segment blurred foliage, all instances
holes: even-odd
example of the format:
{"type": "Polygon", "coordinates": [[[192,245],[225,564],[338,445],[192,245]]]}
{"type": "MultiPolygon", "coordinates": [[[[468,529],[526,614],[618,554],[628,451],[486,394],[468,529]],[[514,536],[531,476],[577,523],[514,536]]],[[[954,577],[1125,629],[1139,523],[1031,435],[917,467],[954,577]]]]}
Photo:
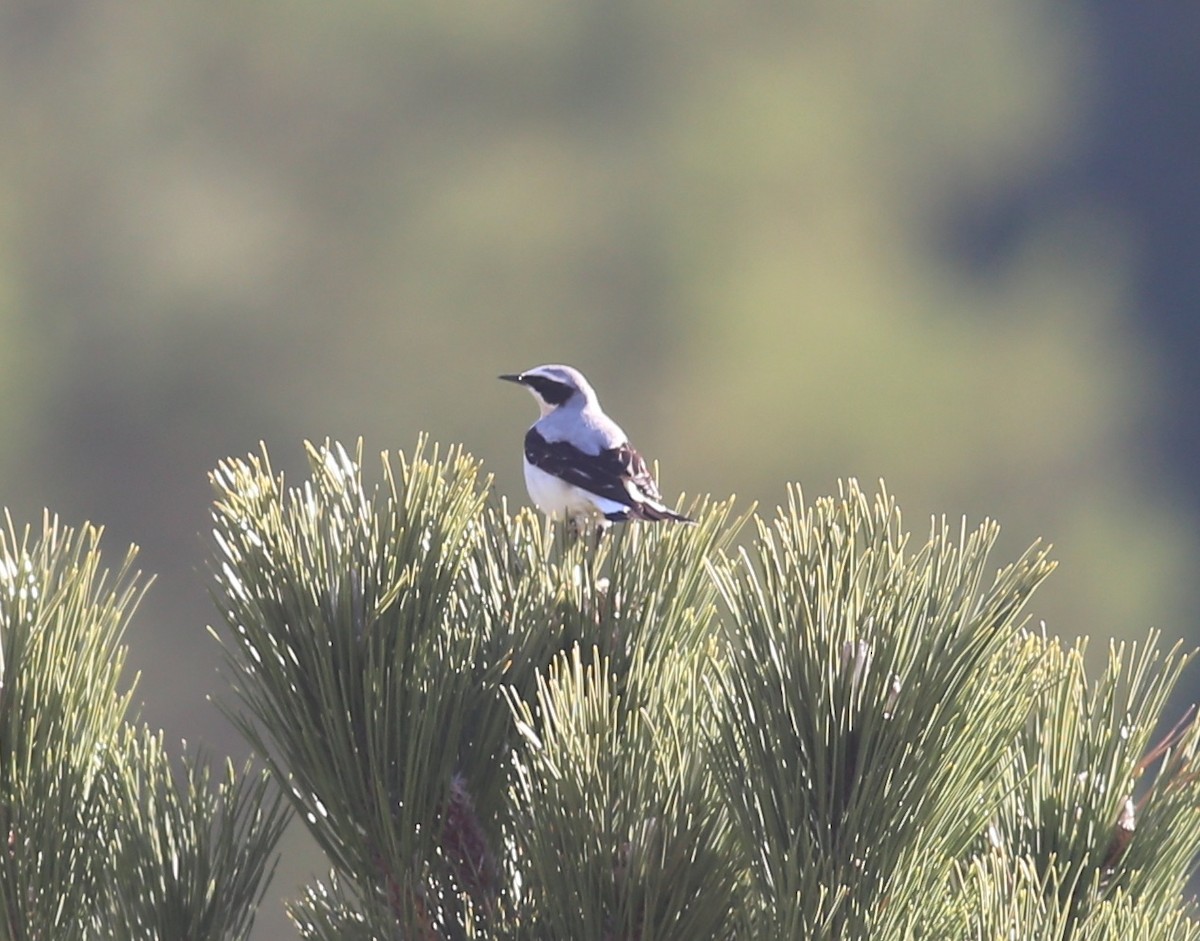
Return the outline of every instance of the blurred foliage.
{"type": "Polygon", "coordinates": [[[1093,10],[1080,3],[905,4],[657,7],[624,3],[290,2],[142,5],[125,0],[10,0],[0,17],[0,435],[0,494],[20,519],[52,506],[67,519],[102,518],[118,541],[140,543],[160,579],[132,645],[149,712],[169,730],[236,748],[205,698],[217,681],[202,625],[213,617],[196,571],[208,502],[204,470],[266,442],[362,436],[381,447],[426,431],[467,444],[497,472],[500,491],[523,501],[517,437],[533,415],[492,388],[494,374],[552,360],[582,367],[638,445],[663,462],[666,492],[736,492],[771,505],[786,502],[786,480],[825,493],[839,477],[886,478],[915,512],[1005,519],[1000,551],[1013,555],[1038,536],[1053,542],[1063,566],[1036,603],[1052,632],[1121,637],[1152,623],[1171,636],[1195,635],[1195,530],[1146,441],[1175,403],[1144,346],[1130,278],[1140,236],[1120,213],[1082,193],[1065,170],[1090,140],[1098,113],[1093,10]],[[970,235],[987,209],[1012,191],[1032,191],[1020,219],[993,239],[970,235]]]}

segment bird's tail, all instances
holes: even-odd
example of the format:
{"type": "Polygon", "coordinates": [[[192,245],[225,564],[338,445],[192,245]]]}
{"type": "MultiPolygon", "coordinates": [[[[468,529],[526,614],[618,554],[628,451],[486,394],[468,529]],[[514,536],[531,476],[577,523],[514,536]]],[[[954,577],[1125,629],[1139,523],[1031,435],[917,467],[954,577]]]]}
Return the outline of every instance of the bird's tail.
{"type": "Polygon", "coordinates": [[[679,513],[658,502],[644,501],[632,506],[626,511],[606,515],[609,520],[616,521],[627,521],[633,519],[652,521],[669,521],[695,525],[697,521],[685,515],[679,513]]]}

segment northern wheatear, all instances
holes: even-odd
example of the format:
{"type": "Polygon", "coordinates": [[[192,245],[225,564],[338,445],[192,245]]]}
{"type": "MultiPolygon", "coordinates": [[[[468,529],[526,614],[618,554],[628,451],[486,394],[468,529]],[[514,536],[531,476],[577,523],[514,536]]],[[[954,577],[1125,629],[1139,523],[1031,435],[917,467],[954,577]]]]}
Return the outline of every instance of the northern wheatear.
{"type": "Polygon", "coordinates": [[[603,412],[593,388],[579,371],[566,365],[542,365],[518,374],[504,374],[498,378],[523,385],[536,398],[541,417],[529,428],[524,441],[524,474],[529,495],[536,506],[551,518],[568,518],[580,531],[585,520],[599,516],[608,521],[641,520],[695,522],[666,506],[643,458],[629,443],[624,431],[603,412]]]}

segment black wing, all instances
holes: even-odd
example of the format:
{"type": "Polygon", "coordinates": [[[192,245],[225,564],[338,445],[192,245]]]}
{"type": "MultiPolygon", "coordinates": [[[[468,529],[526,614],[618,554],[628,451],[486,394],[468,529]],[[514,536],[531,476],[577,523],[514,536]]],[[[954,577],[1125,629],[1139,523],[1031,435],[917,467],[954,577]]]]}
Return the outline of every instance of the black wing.
{"type": "Polygon", "coordinates": [[[639,494],[650,500],[657,501],[661,499],[658,489],[641,455],[626,443],[593,455],[584,452],[565,441],[550,442],[543,438],[535,428],[530,428],[525,437],[525,457],[530,463],[544,471],[598,496],[633,508],[641,506],[627,488],[630,482],[639,494]]]}

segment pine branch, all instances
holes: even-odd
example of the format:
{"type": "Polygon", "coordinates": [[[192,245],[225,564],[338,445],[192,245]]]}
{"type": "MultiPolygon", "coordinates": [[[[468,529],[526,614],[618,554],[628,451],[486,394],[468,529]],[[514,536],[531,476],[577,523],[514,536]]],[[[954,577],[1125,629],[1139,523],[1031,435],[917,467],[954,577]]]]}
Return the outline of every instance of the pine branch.
{"type": "Polygon", "coordinates": [[[186,759],[178,776],[162,746],[161,734],[129,733],[124,759],[113,771],[126,811],[116,832],[108,895],[111,912],[102,936],[113,941],[176,941],[182,939],[245,941],[253,924],[254,914],[274,869],[273,852],[288,819],[280,797],[266,776],[254,774],[248,765],[239,776],[228,762],[216,781],[205,758],[186,759]]]}
{"type": "Polygon", "coordinates": [[[896,924],[911,924],[914,911],[933,918],[928,902],[939,896],[955,860],[982,829],[997,798],[994,786],[1000,756],[1023,722],[1033,693],[1016,646],[1019,610],[1052,566],[1036,547],[986,585],[985,570],[997,528],[989,523],[953,543],[946,523],[936,525],[927,544],[911,553],[893,500],[883,492],[872,501],[850,481],[837,499],[822,500],[808,510],[796,489],[772,525],[760,522],[756,544],[715,572],[730,613],[731,667],[711,696],[721,726],[716,765],[751,862],[758,938],[890,936],[896,924]]]}
{"type": "Polygon", "coordinates": [[[1010,792],[993,823],[993,845],[1010,857],[1029,860],[1046,885],[1057,893],[1053,905],[1067,914],[1069,931],[1088,921],[1103,901],[1121,891],[1134,907],[1155,909],[1162,903],[1177,904],[1193,867],[1200,836],[1200,788],[1193,771],[1196,732],[1191,725],[1178,729],[1157,749],[1150,744],[1171,692],[1188,660],[1176,650],[1161,655],[1154,631],[1144,644],[1113,646],[1104,673],[1093,683],[1086,677],[1084,639],[1069,648],[1053,640],[1042,641],[1041,672],[1051,680],[1018,740],[1006,776],[1010,792]],[[1166,759],[1142,796],[1138,797],[1138,782],[1157,759],[1166,759]]]}
{"type": "Polygon", "coordinates": [[[131,550],[114,576],[101,567],[100,530],[87,526],[76,532],[47,517],[37,538],[27,529],[18,534],[10,519],[0,538],[0,827],[0,937],[8,941],[62,941],[129,938],[134,941],[244,941],[269,874],[267,860],[283,826],[278,799],[267,798],[264,781],[233,777],[231,769],[216,791],[210,791],[207,767],[187,763],[184,790],[178,789],[159,739],[133,730],[126,720],[131,692],[120,690],[125,651],[119,639],[142,591],[131,550]]]}
{"type": "Polygon", "coordinates": [[[676,663],[657,664],[654,673],[676,692],[641,705],[615,693],[610,663],[594,655],[586,666],[579,648],[557,660],[538,692],[536,708],[514,701],[514,711],[527,743],[518,758],[518,780],[514,790],[514,839],[527,906],[526,926],[518,937],[691,940],[730,938],[744,863],[703,758],[701,726],[693,712],[698,704],[696,666],[683,655],[676,663]],[[689,702],[679,693],[690,686],[694,695],[689,702]]]}
{"type": "Polygon", "coordinates": [[[494,882],[468,873],[446,851],[462,845],[463,793],[480,813],[471,821],[473,841],[497,847],[502,833],[493,812],[502,802],[513,732],[497,684],[513,675],[513,654],[532,656],[531,676],[551,657],[555,641],[541,638],[507,612],[463,603],[464,585],[483,585],[491,570],[477,563],[483,497],[477,464],[456,451],[426,459],[421,446],[395,470],[385,455],[382,484],[369,489],[362,479],[361,458],[329,446],[310,450],[313,478],[300,489],[286,491],[264,458],[224,464],[213,479],[217,487],[215,575],[222,609],[233,632],[225,645],[234,674],[234,686],[245,711],[232,716],[290,787],[291,800],[341,876],[361,899],[382,901],[394,920],[423,938],[461,923],[467,900],[479,911],[501,904],[494,882]],[[504,637],[490,630],[499,617],[504,637]]]}
{"type": "Polygon", "coordinates": [[[684,656],[693,693],[714,641],[715,591],[704,566],[731,537],[727,508],[713,508],[702,526],[633,529],[601,545],[558,539],[532,515],[484,509],[477,465],[457,452],[425,459],[422,447],[396,471],[385,455],[382,485],[365,485],[360,458],[332,445],[310,451],[312,480],[289,492],[265,458],[226,463],[218,470],[214,570],[220,605],[232,630],[225,642],[242,708],[233,718],[291,785],[289,794],[362,913],[388,913],[370,929],[384,934],[398,924],[417,937],[458,937],[489,923],[494,931],[514,924],[512,878],[498,850],[515,838],[507,824],[506,797],[520,735],[500,694],[502,687],[516,704],[529,702],[556,653],[582,641],[602,652],[614,682],[635,709],[648,708],[674,688],[643,664],[684,656]]]}
{"type": "Polygon", "coordinates": [[[1179,897],[1200,837],[1196,727],[1185,724],[1154,747],[1149,739],[1182,660],[1122,652],[1094,689],[1053,645],[1022,630],[1022,610],[1052,566],[1039,544],[996,573],[988,565],[998,528],[989,521],[973,531],[936,520],[925,543],[914,545],[886,491],[871,498],[852,481],[809,508],[795,488],[774,521],[756,520],[752,544],[732,552],[739,526],[727,504],[696,504],[697,527],[624,526],[599,542],[568,538],[529,513],[489,504],[480,466],[455,449],[443,454],[421,442],[411,458],[383,458],[379,483],[365,483],[361,455],[332,444],[309,449],[310,479],[288,490],[263,456],[223,463],[215,475],[213,576],[236,703],[227,710],[286,786],[289,799],[327,853],[334,871],[291,908],[305,939],[529,939],[855,939],[1034,938],[1058,941],[1129,936],[1164,941],[1195,936],[1179,897]]]}
{"type": "Polygon", "coordinates": [[[130,697],[118,687],[125,653],[118,641],[142,591],[130,551],[115,575],[100,567],[100,530],[87,526],[74,532],[47,514],[38,537],[28,528],[19,533],[8,516],[0,536],[0,764],[0,934],[11,941],[70,941],[81,937],[104,914],[96,905],[106,854],[104,835],[111,831],[113,815],[103,777],[106,757],[121,732],[130,697]]]}

